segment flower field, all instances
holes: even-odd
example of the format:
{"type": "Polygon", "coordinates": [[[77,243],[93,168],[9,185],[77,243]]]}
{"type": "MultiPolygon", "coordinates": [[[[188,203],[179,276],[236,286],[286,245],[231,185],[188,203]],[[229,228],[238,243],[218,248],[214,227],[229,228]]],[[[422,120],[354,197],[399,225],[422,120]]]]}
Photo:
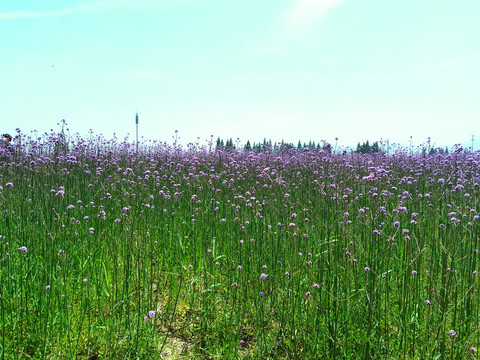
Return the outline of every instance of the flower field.
{"type": "Polygon", "coordinates": [[[0,359],[437,359],[476,359],[480,336],[479,256],[480,242],[480,155],[463,151],[435,155],[329,153],[319,149],[310,150],[290,148],[260,151],[216,150],[192,144],[184,148],[153,142],[139,146],[98,137],[87,140],[78,137],[66,138],[54,133],[40,137],[22,135],[18,153],[0,158],[0,359]]]}

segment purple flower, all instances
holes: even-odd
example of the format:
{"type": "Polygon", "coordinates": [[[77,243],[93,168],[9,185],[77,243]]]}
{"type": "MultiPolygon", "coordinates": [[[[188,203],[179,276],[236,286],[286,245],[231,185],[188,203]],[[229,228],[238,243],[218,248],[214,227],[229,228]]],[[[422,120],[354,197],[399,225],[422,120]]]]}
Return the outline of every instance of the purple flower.
{"type": "Polygon", "coordinates": [[[370,268],[369,267],[365,267],[364,269],[366,272],[370,271],[370,268]]]}
{"type": "Polygon", "coordinates": [[[88,279],[86,278],[82,280],[84,281],[82,282],[87,283],[88,281],[88,279]]]}
{"type": "Polygon", "coordinates": [[[450,330],[449,333],[452,337],[456,335],[456,332],[454,330],[450,330]]]}
{"type": "Polygon", "coordinates": [[[189,269],[192,270],[193,268],[193,266],[191,265],[189,265],[189,269]]]}
{"type": "Polygon", "coordinates": [[[156,312],[154,311],[149,311],[148,315],[149,315],[150,318],[154,318],[156,314],[156,312]]]}
{"type": "Polygon", "coordinates": [[[315,283],[314,285],[313,283],[313,288],[319,288],[319,285],[315,283]]]}
{"type": "Polygon", "coordinates": [[[234,287],[238,287],[238,283],[236,282],[235,282],[231,285],[234,287]]]}
{"type": "Polygon", "coordinates": [[[93,234],[95,229],[93,228],[89,228],[89,232],[92,234],[93,234]]]}
{"type": "Polygon", "coordinates": [[[23,246],[21,247],[19,247],[18,250],[22,252],[27,253],[28,251],[27,247],[23,246]]]}
{"type": "Polygon", "coordinates": [[[396,227],[399,227],[400,226],[400,222],[399,221],[395,221],[393,225],[396,227]]]}
{"type": "Polygon", "coordinates": [[[260,276],[260,280],[264,280],[269,276],[266,274],[262,273],[260,276]]]}
{"type": "Polygon", "coordinates": [[[46,290],[50,290],[51,286],[49,285],[48,284],[45,288],[46,290]]]}
{"type": "Polygon", "coordinates": [[[70,210],[71,210],[75,208],[75,206],[74,205],[70,205],[66,208],[70,210]]]}
{"type": "Polygon", "coordinates": [[[415,271],[414,269],[412,272],[413,275],[416,275],[417,273],[416,269],[415,271]]]}
{"type": "Polygon", "coordinates": [[[7,187],[13,187],[13,183],[11,182],[9,182],[4,185],[7,187]]]}
{"type": "Polygon", "coordinates": [[[305,297],[309,297],[311,294],[310,290],[309,292],[308,290],[305,295],[305,297]]]}
{"type": "Polygon", "coordinates": [[[425,300],[425,302],[423,302],[427,305],[430,305],[431,304],[430,300],[425,300]]]}
{"type": "Polygon", "coordinates": [[[265,294],[263,292],[259,292],[259,296],[263,296],[265,294]]]}

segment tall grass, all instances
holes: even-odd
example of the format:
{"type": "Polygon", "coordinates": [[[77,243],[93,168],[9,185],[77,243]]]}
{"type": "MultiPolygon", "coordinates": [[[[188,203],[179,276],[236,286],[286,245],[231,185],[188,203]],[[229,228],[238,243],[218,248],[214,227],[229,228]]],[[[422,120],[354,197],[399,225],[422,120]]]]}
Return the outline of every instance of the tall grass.
{"type": "Polygon", "coordinates": [[[152,142],[137,148],[127,142],[108,141],[99,136],[87,141],[78,137],[66,138],[53,133],[38,137],[20,135],[22,147],[18,153],[3,159],[0,169],[0,359],[234,358],[457,359],[475,359],[480,336],[478,263],[480,162],[478,155],[459,151],[452,155],[412,156],[400,153],[393,155],[330,154],[320,150],[304,151],[289,149],[263,153],[211,150],[192,145],[185,149],[152,142]]]}

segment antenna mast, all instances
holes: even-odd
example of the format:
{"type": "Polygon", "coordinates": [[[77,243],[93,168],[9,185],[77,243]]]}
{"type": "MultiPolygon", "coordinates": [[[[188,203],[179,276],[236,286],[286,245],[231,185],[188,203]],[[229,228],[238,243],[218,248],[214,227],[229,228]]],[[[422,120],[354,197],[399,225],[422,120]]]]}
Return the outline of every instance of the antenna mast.
{"type": "Polygon", "coordinates": [[[138,127],[139,121],[138,116],[138,112],[137,110],[135,118],[136,128],[136,149],[138,152],[138,127]]]}

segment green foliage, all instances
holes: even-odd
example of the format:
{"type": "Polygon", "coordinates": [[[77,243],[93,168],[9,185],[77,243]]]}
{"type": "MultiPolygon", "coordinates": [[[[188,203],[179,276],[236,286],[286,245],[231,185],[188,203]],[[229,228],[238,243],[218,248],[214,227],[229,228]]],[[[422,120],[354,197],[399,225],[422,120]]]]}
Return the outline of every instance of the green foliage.
{"type": "Polygon", "coordinates": [[[40,146],[24,149],[24,157],[0,165],[0,359],[149,359],[172,358],[207,359],[433,359],[438,358],[475,359],[471,347],[480,347],[479,255],[478,180],[472,175],[480,172],[478,159],[471,154],[434,155],[428,157],[376,154],[327,154],[327,143],[307,144],[308,149],[322,146],[323,151],[299,151],[291,144],[281,143],[277,149],[266,139],[247,152],[232,149],[234,141],[217,139],[217,148],[223,151],[198,152],[153,148],[136,153],[128,144],[116,145],[114,150],[95,144],[68,142],[69,154],[54,156],[54,145],[48,153],[40,146]]]}
{"type": "Polygon", "coordinates": [[[362,143],[362,145],[361,146],[359,142],[357,145],[357,147],[356,152],[359,153],[365,154],[372,153],[376,153],[380,152],[380,149],[378,141],[376,141],[371,145],[370,146],[368,139],[366,142],[362,143]]]}

